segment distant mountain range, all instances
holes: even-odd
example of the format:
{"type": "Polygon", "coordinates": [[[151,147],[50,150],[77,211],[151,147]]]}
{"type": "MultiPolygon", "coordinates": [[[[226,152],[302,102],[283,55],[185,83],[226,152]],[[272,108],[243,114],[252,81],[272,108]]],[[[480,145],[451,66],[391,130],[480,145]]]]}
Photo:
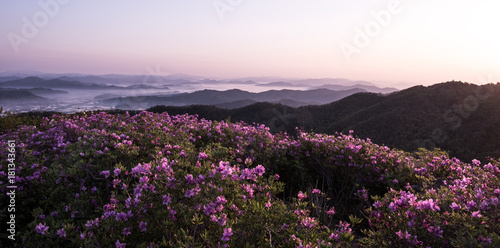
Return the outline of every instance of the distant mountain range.
{"type": "Polygon", "coordinates": [[[75,81],[70,81],[59,79],[55,79],[45,80],[41,78],[37,77],[27,77],[25,78],[2,82],[0,82],[0,87],[21,88],[32,88],[41,87],[53,89],[83,89],[87,90],[108,89],[116,89],[119,87],[113,86],[109,86],[98,84],[88,84],[75,81]]]}
{"type": "Polygon", "coordinates": [[[245,106],[257,102],[278,102],[287,105],[296,107],[308,105],[315,105],[324,104],[339,100],[353,94],[366,91],[362,89],[356,88],[348,90],[338,91],[323,89],[318,89],[302,91],[298,90],[272,90],[258,93],[254,93],[235,89],[225,91],[207,90],[198,91],[191,93],[186,93],[169,96],[150,96],[122,97],[103,100],[102,103],[114,106],[129,106],[132,110],[138,106],[171,105],[177,106],[197,104],[225,106],[228,108],[234,108],[230,106],[245,106]]]}
{"type": "Polygon", "coordinates": [[[314,88],[322,89],[326,89],[338,91],[355,89],[357,88],[362,89],[368,92],[379,93],[384,93],[382,94],[397,92],[395,91],[399,91],[398,89],[390,87],[381,88],[376,86],[359,84],[355,84],[350,86],[339,85],[333,84],[326,84],[319,86],[318,86],[314,88]]]}
{"type": "Polygon", "coordinates": [[[257,103],[237,109],[225,109],[212,106],[194,106],[174,107],[156,106],[148,110],[159,112],[166,111],[172,114],[197,114],[203,118],[215,120],[223,120],[229,118],[233,121],[241,121],[264,124],[270,127],[272,131],[286,131],[290,133],[295,133],[295,127],[299,127],[309,131],[332,134],[352,130],[361,138],[371,138],[375,143],[382,144],[408,151],[413,151],[420,147],[432,148],[439,147],[450,152],[452,156],[457,156],[466,160],[480,157],[484,160],[487,156],[500,157],[500,83],[480,86],[454,81],[426,87],[418,86],[386,95],[365,92],[355,94],[325,105],[294,108],[281,104],[257,103]]]}
{"type": "Polygon", "coordinates": [[[9,101],[15,101],[16,103],[22,101],[42,101],[49,100],[42,97],[36,95],[31,92],[30,90],[35,90],[33,89],[16,89],[4,88],[0,88],[0,100],[9,101]]]}
{"type": "Polygon", "coordinates": [[[139,84],[127,86],[120,86],[97,83],[84,83],[77,81],[72,80],[72,78],[68,77],[63,77],[55,79],[43,79],[39,77],[27,77],[24,78],[0,82],[0,87],[19,88],[38,88],[61,89],[69,89],[92,90],[103,90],[144,89],[169,89],[166,87],[158,87],[145,84],[139,84]]]}

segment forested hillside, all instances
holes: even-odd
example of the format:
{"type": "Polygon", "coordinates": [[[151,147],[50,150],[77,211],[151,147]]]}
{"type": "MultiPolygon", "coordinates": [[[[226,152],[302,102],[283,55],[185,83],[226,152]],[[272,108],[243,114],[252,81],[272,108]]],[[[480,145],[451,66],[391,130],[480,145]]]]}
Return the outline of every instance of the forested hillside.
{"type": "Polygon", "coordinates": [[[222,109],[209,106],[200,106],[172,107],[158,106],[148,109],[154,112],[161,112],[166,111],[177,114],[196,114],[203,118],[214,120],[223,120],[227,118],[236,121],[244,121],[248,123],[262,123],[270,127],[272,132],[286,131],[290,134],[295,134],[295,126],[307,131],[331,134],[353,130],[362,138],[369,138],[379,144],[383,144],[408,151],[414,151],[421,147],[432,149],[437,147],[450,152],[450,155],[469,161],[473,159],[485,160],[488,156],[500,157],[500,84],[491,84],[480,86],[459,82],[448,82],[427,87],[417,86],[391,94],[385,95],[370,93],[359,93],[329,104],[318,106],[308,106],[297,108],[292,108],[278,104],[258,103],[238,109],[222,109]]]}

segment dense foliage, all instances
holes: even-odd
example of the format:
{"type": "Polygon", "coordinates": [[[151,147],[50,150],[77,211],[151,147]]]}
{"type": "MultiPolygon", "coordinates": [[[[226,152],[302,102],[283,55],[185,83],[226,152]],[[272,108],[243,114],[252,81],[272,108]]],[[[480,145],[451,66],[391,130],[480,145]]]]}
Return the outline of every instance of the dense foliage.
{"type": "MultiPolygon", "coordinates": [[[[33,125],[10,124],[15,128],[2,130],[0,134],[1,180],[1,202],[4,207],[9,204],[8,185],[17,185],[15,200],[16,228],[14,247],[310,247],[474,247],[500,247],[499,161],[464,163],[455,158],[451,159],[443,152],[422,150],[412,155],[354,137],[352,133],[325,135],[297,131],[296,138],[283,133],[272,134],[266,126],[200,119],[196,116],[159,114],[144,111],[134,115],[129,114],[85,113],[35,118],[33,125]],[[8,167],[14,161],[16,177],[9,183],[8,167]],[[15,160],[7,161],[10,153],[15,153],[15,160]]],[[[0,212],[2,219],[10,213],[3,207],[0,212]]],[[[7,116],[2,121],[25,121],[7,116]]],[[[0,247],[12,247],[5,238],[0,247]]]]}

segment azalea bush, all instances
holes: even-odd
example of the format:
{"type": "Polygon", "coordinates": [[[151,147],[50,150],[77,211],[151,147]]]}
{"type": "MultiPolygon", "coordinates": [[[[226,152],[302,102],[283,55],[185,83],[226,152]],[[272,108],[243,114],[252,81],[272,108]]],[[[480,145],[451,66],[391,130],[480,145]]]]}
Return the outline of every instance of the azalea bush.
{"type": "MultiPolygon", "coordinates": [[[[7,206],[9,181],[7,172],[9,140],[15,140],[16,229],[15,240],[0,243],[1,247],[338,247],[468,247],[475,246],[500,246],[498,198],[500,194],[498,161],[464,163],[441,152],[420,151],[416,156],[354,137],[352,132],[348,134],[324,135],[298,131],[295,137],[285,133],[273,134],[264,125],[210,121],[190,115],[155,114],[144,111],[136,114],[81,113],[40,118],[33,122],[8,116],[10,125],[1,131],[0,150],[1,163],[0,179],[1,203],[7,206]]],[[[7,208],[0,209],[1,216],[8,216],[7,208]]]]}

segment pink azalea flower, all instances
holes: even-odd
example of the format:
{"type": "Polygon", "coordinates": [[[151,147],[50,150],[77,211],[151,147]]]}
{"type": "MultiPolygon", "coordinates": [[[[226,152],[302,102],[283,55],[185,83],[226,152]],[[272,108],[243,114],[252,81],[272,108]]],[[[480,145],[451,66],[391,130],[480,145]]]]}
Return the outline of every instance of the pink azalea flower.
{"type": "Polygon", "coordinates": [[[334,215],[335,213],[335,208],[332,206],[326,213],[329,215],[334,215]]]}
{"type": "Polygon", "coordinates": [[[306,195],[301,191],[299,191],[298,196],[299,200],[302,200],[306,198],[308,196],[306,195]]]}
{"type": "Polygon", "coordinates": [[[146,225],[147,227],[147,222],[143,222],[141,221],[139,225],[139,228],[141,232],[145,232],[147,230],[146,225]]]}
{"type": "Polygon", "coordinates": [[[44,222],[44,224],[40,223],[35,227],[35,231],[40,234],[45,235],[45,233],[49,228],[49,226],[48,228],[44,222]]]}
{"type": "Polygon", "coordinates": [[[131,228],[124,228],[122,233],[126,236],[130,235],[131,233],[131,228]]]}
{"type": "Polygon", "coordinates": [[[475,211],[473,212],[472,213],[472,217],[481,218],[482,216],[480,213],[480,211],[475,211]]]}
{"type": "Polygon", "coordinates": [[[64,229],[62,228],[58,230],[57,231],[57,235],[62,238],[66,237],[66,233],[64,229]]]}
{"type": "Polygon", "coordinates": [[[203,152],[200,152],[198,158],[200,160],[207,158],[208,158],[207,154],[203,152]]]}
{"type": "Polygon", "coordinates": [[[115,176],[118,176],[121,172],[122,171],[118,168],[117,168],[113,171],[115,176]]]}
{"type": "Polygon", "coordinates": [[[125,248],[126,247],[126,243],[120,243],[118,239],[115,244],[116,246],[116,248],[125,248]]]}
{"type": "Polygon", "coordinates": [[[224,228],[224,231],[223,236],[221,240],[224,241],[228,241],[230,240],[230,236],[233,235],[232,228],[224,228]]]}
{"type": "Polygon", "coordinates": [[[258,165],[258,166],[254,168],[256,175],[257,173],[260,177],[261,176],[265,173],[265,169],[262,165],[258,165]]]}
{"type": "Polygon", "coordinates": [[[461,209],[461,206],[457,204],[454,202],[450,205],[450,209],[451,208],[455,211],[457,211],[461,209]]]}
{"type": "Polygon", "coordinates": [[[100,174],[105,176],[105,178],[108,178],[110,174],[109,170],[105,170],[107,171],[102,171],[100,174]]]}

